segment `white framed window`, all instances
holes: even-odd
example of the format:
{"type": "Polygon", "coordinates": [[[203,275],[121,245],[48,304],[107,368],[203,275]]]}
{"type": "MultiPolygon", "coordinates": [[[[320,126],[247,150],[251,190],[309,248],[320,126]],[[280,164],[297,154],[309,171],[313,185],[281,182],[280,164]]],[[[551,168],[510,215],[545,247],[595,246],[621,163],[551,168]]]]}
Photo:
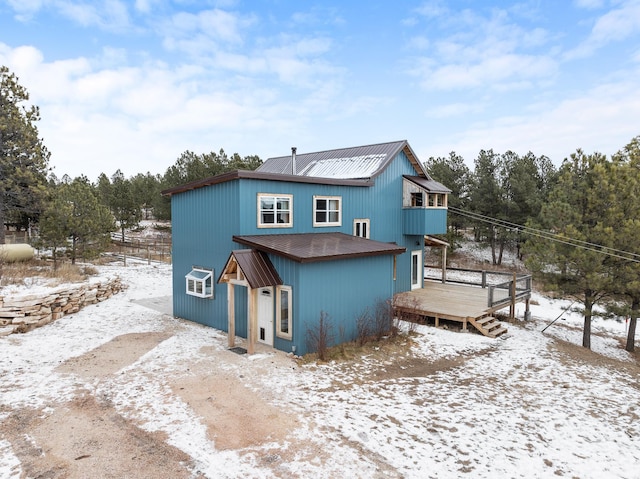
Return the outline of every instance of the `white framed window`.
{"type": "Polygon", "coordinates": [[[276,319],[277,323],[276,334],[280,338],[292,340],[292,288],[289,286],[277,286],[276,309],[276,319]]]}
{"type": "Polygon", "coordinates": [[[422,276],[424,276],[424,267],[422,259],[422,250],[416,250],[411,252],[411,290],[422,288],[422,276]]]}
{"type": "Polygon", "coordinates": [[[213,270],[209,270],[195,267],[185,276],[186,282],[186,294],[203,298],[209,298],[213,297],[213,270]]]}
{"type": "Polygon", "coordinates": [[[293,227],[293,196],[284,194],[280,195],[259,193],[257,199],[258,223],[258,227],[293,227]]]}
{"type": "Polygon", "coordinates": [[[369,239],[370,237],[370,219],[354,219],[353,228],[353,235],[356,236],[369,239]]]}
{"type": "Polygon", "coordinates": [[[341,214],[341,197],[337,196],[314,196],[313,209],[313,226],[340,226],[342,217],[341,214]]]}

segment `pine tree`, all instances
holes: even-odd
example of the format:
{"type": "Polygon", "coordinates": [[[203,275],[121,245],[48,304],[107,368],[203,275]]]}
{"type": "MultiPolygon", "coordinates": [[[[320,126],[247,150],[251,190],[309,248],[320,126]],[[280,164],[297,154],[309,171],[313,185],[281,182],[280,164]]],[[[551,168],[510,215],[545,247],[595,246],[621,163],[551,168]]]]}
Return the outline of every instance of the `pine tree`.
{"type": "Polygon", "coordinates": [[[138,227],[141,217],[141,206],[136,200],[133,193],[133,189],[131,181],[126,179],[121,171],[118,169],[111,179],[111,192],[109,205],[114,216],[119,226],[121,233],[123,243],[125,240],[125,231],[128,229],[138,227]]]}
{"type": "Polygon", "coordinates": [[[27,90],[18,83],[18,78],[4,66],[0,66],[0,244],[5,243],[5,222],[10,218],[14,223],[25,226],[36,220],[42,211],[46,190],[46,178],[48,167],[49,153],[38,135],[38,131],[35,123],[40,120],[39,109],[35,106],[26,107],[22,104],[30,99],[27,90]]]}
{"type": "Polygon", "coordinates": [[[561,241],[552,241],[535,236],[527,241],[526,249],[529,254],[527,266],[545,280],[546,286],[579,299],[583,305],[584,315],[583,346],[590,349],[591,324],[594,306],[610,294],[612,286],[612,265],[609,257],[602,252],[600,246],[611,247],[612,241],[611,229],[603,214],[612,206],[613,200],[608,182],[611,166],[604,156],[598,154],[586,155],[579,149],[561,167],[556,185],[549,197],[549,201],[543,205],[539,219],[531,225],[560,236],[561,241]]]}
{"type": "Polygon", "coordinates": [[[115,228],[111,214],[107,208],[99,202],[93,188],[86,177],[79,177],[68,183],[59,184],[56,188],[52,200],[45,211],[43,217],[43,221],[40,226],[40,236],[44,245],[57,249],[70,244],[70,255],[73,265],[80,253],[84,258],[103,250],[109,242],[110,234],[115,228]]]}

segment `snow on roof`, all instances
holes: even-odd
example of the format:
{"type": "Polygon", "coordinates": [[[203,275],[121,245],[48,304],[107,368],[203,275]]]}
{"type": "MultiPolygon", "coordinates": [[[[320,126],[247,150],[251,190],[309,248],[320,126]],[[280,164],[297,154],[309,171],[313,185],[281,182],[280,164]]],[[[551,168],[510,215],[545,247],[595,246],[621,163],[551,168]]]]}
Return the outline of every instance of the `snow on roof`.
{"type": "Polygon", "coordinates": [[[386,154],[373,154],[350,157],[340,158],[330,158],[318,161],[309,165],[307,168],[300,173],[301,175],[326,178],[343,179],[369,178],[379,169],[386,158],[386,154]]]}

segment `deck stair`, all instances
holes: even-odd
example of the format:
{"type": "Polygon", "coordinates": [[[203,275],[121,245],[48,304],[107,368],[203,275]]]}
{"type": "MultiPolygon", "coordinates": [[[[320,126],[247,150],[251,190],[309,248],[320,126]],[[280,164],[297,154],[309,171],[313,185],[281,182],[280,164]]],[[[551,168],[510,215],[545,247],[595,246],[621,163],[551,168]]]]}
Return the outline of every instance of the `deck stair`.
{"type": "Polygon", "coordinates": [[[478,318],[469,317],[468,322],[474,326],[479,332],[488,337],[496,338],[504,334],[508,331],[495,317],[489,315],[478,318]]]}

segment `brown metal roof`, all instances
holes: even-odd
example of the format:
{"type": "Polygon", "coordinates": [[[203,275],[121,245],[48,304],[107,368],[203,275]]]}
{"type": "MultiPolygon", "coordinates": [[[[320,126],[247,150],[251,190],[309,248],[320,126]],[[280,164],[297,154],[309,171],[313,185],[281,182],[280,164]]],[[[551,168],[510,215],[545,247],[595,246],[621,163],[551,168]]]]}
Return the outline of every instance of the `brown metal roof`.
{"type": "Polygon", "coordinates": [[[240,179],[251,179],[303,183],[365,187],[372,186],[373,182],[369,180],[355,179],[346,179],[324,178],[283,174],[276,174],[267,172],[240,170],[233,171],[194,181],[161,191],[161,194],[167,196],[203,187],[240,179]]]}
{"type": "Polygon", "coordinates": [[[404,253],[407,249],[396,244],[375,241],[341,233],[309,233],[307,234],[283,234],[263,235],[233,236],[234,241],[252,248],[288,258],[300,263],[316,262],[361,257],[381,255],[392,255],[404,253]]]}
{"type": "Polygon", "coordinates": [[[243,250],[233,250],[218,280],[219,283],[226,276],[230,275],[235,263],[240,269],[244,277],[252,288],[257,288],[284,284],[274,266],[265,253],[250,249],[243,250]]]}
{"type": "Polygon", "coordinates": [[[404,175],[404,178],[410,181],[423,188],[429,192],[434,193],[451,193],[451,190],[446,187],[440,183],[436,181],[429,178],[425,178],[417,176],[404,175]]]}

